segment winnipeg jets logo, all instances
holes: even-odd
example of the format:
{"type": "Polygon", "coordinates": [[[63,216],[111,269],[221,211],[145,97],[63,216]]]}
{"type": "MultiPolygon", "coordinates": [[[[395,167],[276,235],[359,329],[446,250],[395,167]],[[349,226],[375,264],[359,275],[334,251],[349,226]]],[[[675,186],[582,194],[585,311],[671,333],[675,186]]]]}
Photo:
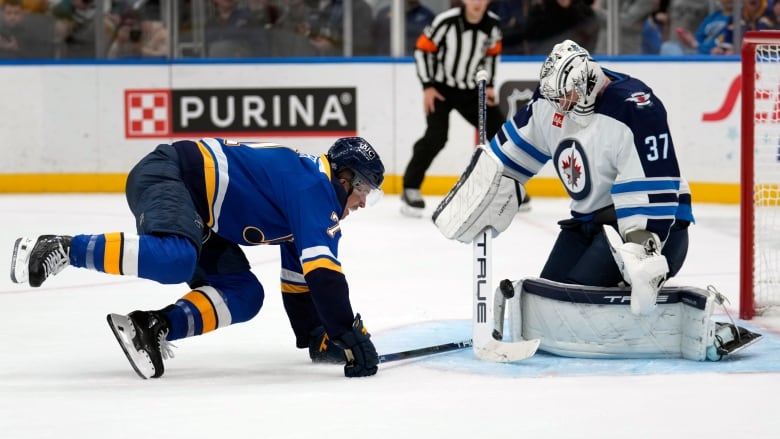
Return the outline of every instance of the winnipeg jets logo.
{"type": "Polygon", "coordinates": [[[635,103],[638,107],[642,107],[652,105],[651,98],[651,94],[643,92],[633,92],[629,97],[625,99],[627,102],[631,102],[635,103]]]}
{"type": "Polygon", "coordinates": [[[579,181],[582,174],[582,167],[579,162],[577,155],[573,153],[574,151],[573,149],[570,156],[563,159],[561,163],[561,167],[563,172],[567,180],[567,186],[574,188],[578,186],[579,181]]]}
{"type": "Polygon", "coordinates": [[[581,200],[585,198],[589,195],[591,188],[591,184],[588,172],[588,161],[581,144],[577,141],[572,139],[565,139],[557,146],[554,156],[554,161],[557,174],[571,197],[576,200],[581,200]]]}

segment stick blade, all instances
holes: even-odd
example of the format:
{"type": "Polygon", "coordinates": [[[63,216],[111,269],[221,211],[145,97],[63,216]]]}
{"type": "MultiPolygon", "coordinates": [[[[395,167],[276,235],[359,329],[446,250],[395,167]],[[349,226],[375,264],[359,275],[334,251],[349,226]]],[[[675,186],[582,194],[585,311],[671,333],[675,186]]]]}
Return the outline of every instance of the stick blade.
{"type": "Polygon", "coordinates": [[[473,349],[477,357],[483,360],[495,362],[508,363],[519,361],[532,357],[537,352],[541,340],[537,339],[514,342],[504,342],[490,339],[479,343],[474,343],[473,349]]]}

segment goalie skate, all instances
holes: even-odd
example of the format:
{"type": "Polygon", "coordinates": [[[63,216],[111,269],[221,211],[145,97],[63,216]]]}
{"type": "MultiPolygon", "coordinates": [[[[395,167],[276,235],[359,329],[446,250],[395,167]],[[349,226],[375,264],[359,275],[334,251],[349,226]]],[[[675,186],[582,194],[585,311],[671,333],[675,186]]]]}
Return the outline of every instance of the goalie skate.
{"type": "Polygon", "coordinates": [[[718,360],[724,356],[736,353],[753,344],[758,341],[763,335],[755,333],[745,328],[728,323],[716,322],[715,337],[715,345],[709,349],[714,348],[714,352],[708,351],[708,359],[713,360],[718,360]]]}

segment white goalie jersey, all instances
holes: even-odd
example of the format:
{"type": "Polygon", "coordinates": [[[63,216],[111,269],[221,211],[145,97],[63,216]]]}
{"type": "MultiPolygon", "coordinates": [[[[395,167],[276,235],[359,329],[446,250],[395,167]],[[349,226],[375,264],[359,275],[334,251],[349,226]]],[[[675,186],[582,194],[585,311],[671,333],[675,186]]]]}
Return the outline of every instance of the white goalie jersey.
{"type": "Polygon", "coordinates": [[[504,166],[504,174],[523,184],[539,172],[546,162],[552,160],[556,172],[572,200],[570,207],[572,216],[577,219],[588,220],[600,209],[614,205],[621,234],[636,230],[647,230],[657,234],[662,241],[666,240],[671,226],[676,220],[693,222],[690,191],[687,182],[681,176],[664,106],[647,85],[637,79],[604,69],[604,73],[612,80],[597,101],[594,114],[586,126],[556,111],[552,104],[545,100],[537,89],[528,105],[506,122],[490,144],[491,151],[498,156],[504,166]]]}

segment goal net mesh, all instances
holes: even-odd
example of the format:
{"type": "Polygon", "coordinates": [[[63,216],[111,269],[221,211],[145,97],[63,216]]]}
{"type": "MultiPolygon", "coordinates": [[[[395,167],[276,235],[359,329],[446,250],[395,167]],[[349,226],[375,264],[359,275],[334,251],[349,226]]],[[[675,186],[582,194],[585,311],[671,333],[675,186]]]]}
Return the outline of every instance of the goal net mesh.
{"type": "MultiPolygon", "coordinates": [[[[753,298],[756,315],[776,313],[775,307],[780,306],[780,100],[778,94],[780,90],[780,40],[774,43],[759,43],[755,45],[754,60],[755,64],[752,125],[753,129],[753,228],[753,298]]],[[[743,99],[752,97],[743,95],[743,99]]],[[[742,183],[751,184],[750,180],[742,183]]]]}

